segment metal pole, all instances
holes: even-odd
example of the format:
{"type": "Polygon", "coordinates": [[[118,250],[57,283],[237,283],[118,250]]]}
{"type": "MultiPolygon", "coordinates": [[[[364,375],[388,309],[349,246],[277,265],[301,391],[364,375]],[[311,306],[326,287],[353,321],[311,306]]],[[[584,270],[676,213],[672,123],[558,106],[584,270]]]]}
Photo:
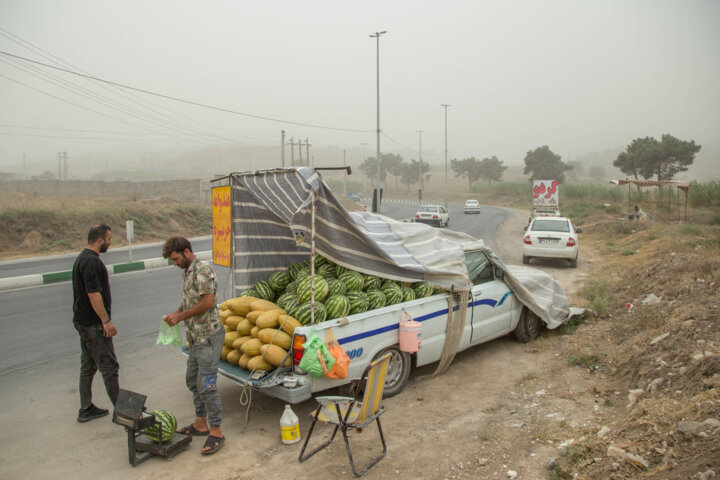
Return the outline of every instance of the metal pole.
{"type": "Polygon", "coordinates": [[[445,181],[444,196],[446,210],[448,207],[448,176],[447,147],[447,108],[451,105],[447,104],[440,104],[444,107],[445,113],[445,181]]]}
{"type": "Polygon", "coordinates": [[[366,180],[367,174],[366,153],[366,147],[367,143],[360,143],[363,147],[363,174],[362,172],[363,178],[363,198],[367,198],[366,191],[366,180]]]}
{"type": "Polygon", "coordinates": [[[376,208],[373,213],[378,213],[380,210],[380,184],[381,180],[380,169],[380,158],[381,160],[380,151],[380,103],[379,60],[379,40],[381,35],[387,33],[387,31],[381,31],[369,36],[377,39],[377,52],[376,57],[377,77],[377,141],[377,154],[376,158],[377,164],[377,185],[375,197],[376,202],[375,203],[376,208]]]}

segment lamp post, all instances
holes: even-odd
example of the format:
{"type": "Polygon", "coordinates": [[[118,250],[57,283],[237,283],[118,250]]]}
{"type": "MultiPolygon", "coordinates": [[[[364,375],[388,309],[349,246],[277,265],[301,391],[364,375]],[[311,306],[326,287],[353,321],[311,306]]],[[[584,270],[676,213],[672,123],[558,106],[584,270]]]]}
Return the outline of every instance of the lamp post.
{"type": "Polygon", "coordinates": [[[447,151],[447,108],[452,105],[446,104],[441,104],[442,107],[444,107],[445,115],[444,113],[445,123],[445,181],[444,196],[446,210],[448,207],[448,174],[447,151]]]}
{"type": "Polygon", "coordinates": [[[388,32],[386,30],[368,35],[372,38],[377,38],[377,56],[376,54],[377,62],[377,154],[376,158],[377,166],[377,185],[375,197],[375,207],[374,213],[378,213],[380,209],[380,183],[381,179],[380,170],[380,98],[379,69],[379,44],[380,36],[388,32]]]}
{"type": "Polygon", "coordinates": [[[423,188],[422,175],[422,135],[423,131],[417,131],[418,134],[419,132],[419,200],[422,201],[422,192],[423,188]]]}

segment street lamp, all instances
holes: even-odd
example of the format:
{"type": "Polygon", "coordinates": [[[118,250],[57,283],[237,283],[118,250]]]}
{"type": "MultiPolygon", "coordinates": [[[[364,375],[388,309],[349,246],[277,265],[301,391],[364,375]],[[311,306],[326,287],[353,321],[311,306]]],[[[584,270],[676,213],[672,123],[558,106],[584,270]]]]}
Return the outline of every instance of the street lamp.
{"type": "Polygon", "coordinates": [[[377,56],[376,54],[377,62],[377,154],[376,158],[377,164],[377,184],[375,200],[375,206],[374,213],[378,213],[380,209],[380,182],[381,180],[380,171],[380,100],[379,65],[379,40],[381,35],[387,33],[387,31],[382,31],[369,35],[369,37],[377,39],[377,56]]]}
{"type": "Polygon", "coordinates": [[[367,144],[366,142],[361,144],[363,147],[363,198],[367,197],[366,196],[366,181],[367,173],[366,152],[366,148],[367,144]]]}
{"type": "Polygon", "coordinates": [[[447,108],[452,105],[446,104],[441,104],[442,107],[444,107],[445,115],[444,114],[445,120],[445,183],[444,194],[445,204],[446,210],[448,207],[448,174],[447,151],[447,108]]]}

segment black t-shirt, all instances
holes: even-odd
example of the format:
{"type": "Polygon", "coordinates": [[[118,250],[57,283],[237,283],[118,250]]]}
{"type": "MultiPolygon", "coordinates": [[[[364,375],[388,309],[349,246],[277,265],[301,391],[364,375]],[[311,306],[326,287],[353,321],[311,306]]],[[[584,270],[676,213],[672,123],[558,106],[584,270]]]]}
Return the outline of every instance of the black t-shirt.
{"type": "Polygon", "coordinates": [[[74,302],[73,307],[74,321],[82,325],[91,325],[103,323],[92,307],[88,293],[100,293],[109,316],[111,311],[111,296],[107,269],[97,253],[92,250],[85,248],[74,262],[72,277],[74,302]]]}

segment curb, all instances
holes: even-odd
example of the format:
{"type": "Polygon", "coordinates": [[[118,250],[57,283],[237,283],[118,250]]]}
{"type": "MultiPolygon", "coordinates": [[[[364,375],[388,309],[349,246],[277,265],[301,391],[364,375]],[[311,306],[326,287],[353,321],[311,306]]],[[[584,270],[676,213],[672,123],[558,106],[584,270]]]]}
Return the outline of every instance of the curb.
{"type": "MultiPolygon", "coordinates": [[[[0,291],[12,290],[22,288],[63,282],[72,280],[72,270],[64,271],[4,278],[0,279],[0,291]]],[[[171,259],[157,258],[145,260],[121,263],[106,266],[109,275],[173,266],[171,259]]],[[[212,251],[196,252],[197,258],[201,260],[212,260],[212,251]]]]}

